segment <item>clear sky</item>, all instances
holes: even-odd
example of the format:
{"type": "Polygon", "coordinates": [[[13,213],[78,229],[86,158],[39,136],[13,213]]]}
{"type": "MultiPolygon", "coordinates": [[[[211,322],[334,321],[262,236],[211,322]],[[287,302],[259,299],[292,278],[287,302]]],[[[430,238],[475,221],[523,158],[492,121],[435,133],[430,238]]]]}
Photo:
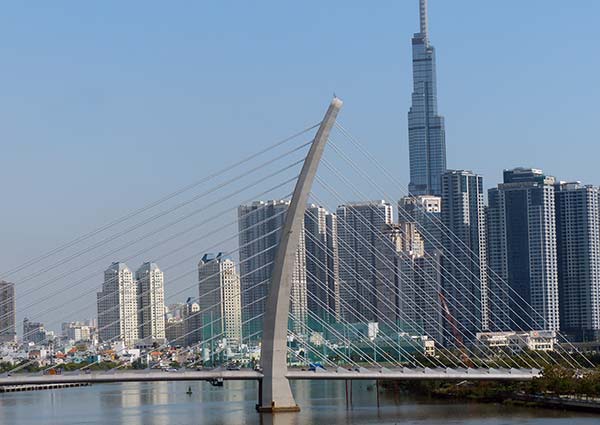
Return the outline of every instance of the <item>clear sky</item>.
{"type": "MultiPolygon", "coordinates": [[[[410,38],[418,29],[418,0],[338,1],[222,1],[191,1],[13,2],[4,4],[0,20],[0,272],[202,176],[222,165],[319,120],[333,92],[345,100],[342,121],[402,182],[408,182],[407,115],[411,89],[410,38]]],[[[600,185],[597,138],[599,85],[600,2],[593,0],[569,1],[559,0],[430,0],[430,39],[437,50],[439,110],[446,117],[448,168],[468,168],[483,175],[486,188],[499,183],[503,167],[535,166],[562,179],[600,185]]]]}

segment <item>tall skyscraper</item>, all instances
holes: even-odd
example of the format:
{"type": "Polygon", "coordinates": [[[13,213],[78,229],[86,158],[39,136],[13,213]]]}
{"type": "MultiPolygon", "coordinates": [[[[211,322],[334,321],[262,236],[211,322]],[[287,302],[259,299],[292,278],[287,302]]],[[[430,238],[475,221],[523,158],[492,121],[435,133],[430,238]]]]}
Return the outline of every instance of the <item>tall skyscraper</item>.
{"type": "Polygon", "coordinates": [[[199,306],[202,318],[203,340],[210,340],[212,345],[225,338],[230,346],[240,346],[242,335],[240,280],[234,262],[220,254],[204,254],[198,266],[199,288],[199,306]]]}
{"type": "Polygon", "coordinates": [[[6,342],[15,342],[16,336],[16,327],[15,292],[14,285],[15,284],[1,280],[0,283],[0,344],[6,342]]]}
{"type": "Polygon", "coordinates": [[[490,272],[488,279],[489,284],[490,328],[494,330],[559,330],[559,310],[556,235],[554,177],[543,174],[542,170],[527,168],[517,168],[504,171],[504,182],[488,192],[489,205],[488,212],[488,253],[490,272]]]}
{"type": "MultiPolygon", "coordinates": [[[[340,314],[339,283],[338,245],[337,236],[337,217],[333,214],[329,213],[325,208],[314,205],[310,205],[306,210],[304,223],[306,240],[307,300],[308,311],[315,315],[320,319],[332,322],[339,320],[340,314]]],[[[313,323],[319,319],[311,320],[309,314],[309,323],[313,323]]]]}
{"type": "Polygon", "coordinates": [[[98,334],[101,342],[107,342],[123,341],[127,347],[131,347],[136,343],[139,337],[138,326],[138,313],[137,290],[132,273],[125,263],[115,262],[104,272],[104,281],[101,292],[97,293],[98,321],[98,334]]]}
{"type": "Polygon", "coordinates": [[[443,116],[438,115],[435,50],[430,44],[428,34],[427,0],[420,0],[420,32],[415,34],[412,40],[413,62],[413,84],[412,105],[408,114],[409,140],[410,172],[409,194],[414,195],[441,195],[441,175],[446,169],[445,127],[443,116]]]}
{"type": "Polygon", "coordinates": [[[377,299],[376,292],[377,276],[375,271],[377,243],[383,237],[382,232],[384,225],[391,224],[393,212],[391,205],[384,201],[368,201],[347,204],[339,206],[336,213],[338,220],[339,264],[341,311],[342,318],[349,322],[377,321],[377,299]]]}
{"type": "MultiPolygon", "coordinates": [[[[281,230],[290,201],[286,200],[272,200],[268,201],[257,201],[247,205],[241,205],[238,210],[240,273],[241,275],[243,331],[244,337],[252,341],[259,341],[262,335],[263,316],[268,289],[270,284],[273,262],[280,237],[281,230]]],[[[295,319],[292,328],[295,333],[304,333],[307,316],[306,262],[304,230],[302,231],[297,252],[292,281],[290,308],[290,312],[295,319]]]]}
{"type": "Polygon", "coordinates": [[[579,183],[567,183],[561,182],[555,186],[559,298],[561,330],[571,339],[578,341],[595,340],[600,339],[600,188],[592,186],[584,186],[579,183]]]}
{"type": "MultiPolygon", "coordinates": [[[[488,300],[486,234],[484,192],[482,177],[469,171],[461,170],[449,170],[442,175],[442,221],[446,229],[442,236],[444,273],[444,290],[447,304],[458,326],[470,340],[474,340],[476,333],[488,329],[488,300]]],[[[447,329],[447,337],[451,336],[453,330],[447,329]]]]}
{"type": "Polygon", "coordinates": [[[165,315],[164,292],[164,274],[155,263],[145,262],[136,272],[136,276],[138,307],[138,325],[139,339],[143,340],[145,344],[150,344],[154,342],[164,343],[166,337],[165,332],[165,315]]]}

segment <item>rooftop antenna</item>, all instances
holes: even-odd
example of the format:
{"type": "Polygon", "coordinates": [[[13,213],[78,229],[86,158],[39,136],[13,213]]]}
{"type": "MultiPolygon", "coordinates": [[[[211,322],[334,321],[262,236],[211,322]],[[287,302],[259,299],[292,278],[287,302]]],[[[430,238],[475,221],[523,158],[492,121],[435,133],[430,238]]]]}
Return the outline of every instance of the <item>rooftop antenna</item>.
{"type": "Polygon", "coordinates": [[[428,40],[428,27],[427,4],[427,0],[419,0],[420,23],[420,32],[423,36],[425,40],[428,40]]]}

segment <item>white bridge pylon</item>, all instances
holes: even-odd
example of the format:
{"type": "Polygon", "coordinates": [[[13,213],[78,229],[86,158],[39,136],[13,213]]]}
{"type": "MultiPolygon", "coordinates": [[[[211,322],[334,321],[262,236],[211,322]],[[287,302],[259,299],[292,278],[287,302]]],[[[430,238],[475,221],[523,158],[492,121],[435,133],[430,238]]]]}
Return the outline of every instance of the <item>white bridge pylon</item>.
{"type": "Polygon", "coordinates": [[[287,376],[287,335],[291,285],[296,253],[300,240],[307,202],[325,146],[343,103],[340,99],[334,97],[320,125],[304,163],[296,184],[281,233],[281,238],[276,251],[269,293],[265,307],[261,352],[261,363],[264,374],[261,387],[261,402],[256,408],[261,412],[292,412],[301,410],[294,400],[287,376]]]}

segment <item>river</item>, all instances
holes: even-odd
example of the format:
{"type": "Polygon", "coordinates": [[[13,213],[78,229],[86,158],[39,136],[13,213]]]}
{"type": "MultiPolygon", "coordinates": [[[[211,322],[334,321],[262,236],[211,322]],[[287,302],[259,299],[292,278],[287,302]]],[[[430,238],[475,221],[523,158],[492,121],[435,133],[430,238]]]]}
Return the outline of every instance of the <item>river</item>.
{"type": "Polygon", "coordinates": [[[344,382],[298,381],[293,383],[294,394],[302,409],[301,413],[275,415],[275,422],[270,415],[260,415],[254,410],[257,389],[255,382],[226,382],[224,387],[213,387],[206,383],[165,382],[147,383],[102,384],[86,387],[0,394],[0,425],[33,425],[52,424],[63,425],[86,424],[145,425],[216,425],[220,424],[247,425],[377,424],[382,425],[409,424],[438,424],[443,425],[460,424],[521,425],[560,424],[577,425],[600,424],[600,417],[589,414],[489,404],[434,402],[383,394],[380,399],[381,407],[377,409],[376,396],[372,383],[356,381],[353,385],[353,406],[347,409],[344,382]],[[186,394],[190,387],[193,394],[186,394]]]}

